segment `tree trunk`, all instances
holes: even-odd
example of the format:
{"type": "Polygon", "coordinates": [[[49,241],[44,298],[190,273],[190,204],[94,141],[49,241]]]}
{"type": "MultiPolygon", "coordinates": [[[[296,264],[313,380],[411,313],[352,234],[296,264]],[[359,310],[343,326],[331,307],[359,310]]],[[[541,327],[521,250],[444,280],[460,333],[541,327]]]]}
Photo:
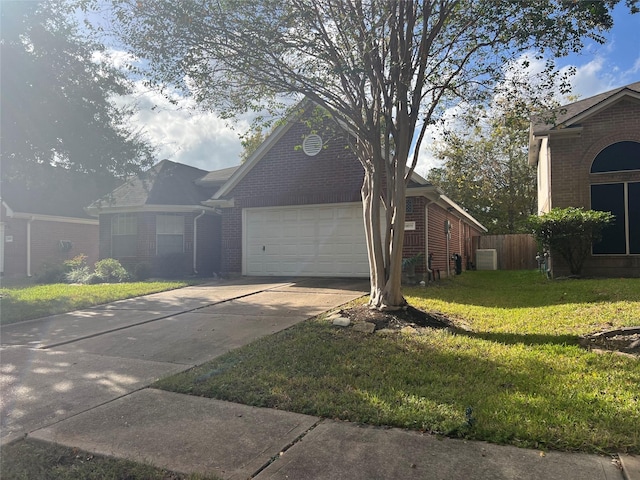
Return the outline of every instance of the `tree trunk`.
{"type": "Polygon", "coordinates": [[[394,200],[387,202],[387,208],[391,208],[392,220],[390,238],[384,239],[380,220],[382,204],[381,199],[382,183],[379,175],[375,175],[366,169],[362,190],[363,213],[370,268],[370,296],[369,305],[371,309],[386,310],[397,310],[406,305],[401,289],[402,258],[405,212],[405,200],[404,177],[399,178],[400,183],[394,182],[394,200]]]}

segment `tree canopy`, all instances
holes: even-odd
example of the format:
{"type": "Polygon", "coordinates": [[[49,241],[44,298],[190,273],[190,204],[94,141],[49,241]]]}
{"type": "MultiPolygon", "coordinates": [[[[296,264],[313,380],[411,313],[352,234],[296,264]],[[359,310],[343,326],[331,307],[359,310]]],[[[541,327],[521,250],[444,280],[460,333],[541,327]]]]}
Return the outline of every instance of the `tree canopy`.
{"type": "MultiPolygon", "coordinates": [[[[151,83],[161,88],[169,86],[195,98],[203,108],[211,108],[228,115],[277,104],[288,98],[307,97],[325,110],[351,134],[353,149],[365,171],[362,195],[371,277],[370,306],[377,308],[397,308],[405,303],[400,290],[406,187],[418,159],[418,150],[427,129],[450,103],[458,99],[479,100],[504,76],[504,65],[526,50],[556,56],[579,50],[585,37],[600,39],[598,31],[611,26],[610,10],[619,0],[564,2],[545,0],[518,3],[511,0],[193,0],[188,2],[112,0],[115,28],[121,40],[142,60],[138,66],[151,83]],[[386,212],[381,225],[379,211],[386,212]]],[[[626,0],[633,7],[638,0],[626,0]]]]}
{"type": "Polygon", "coordinates": [[[505,82],[504,91],[486,108],[469,106],[443,131],[443,139],[432,146],[433,154],[444,163],[428,172],[428,180],[445,191],[447,195],[462,206],[485,226],[491,234],[528,233],[528,219],[537,209],[537,188],[536,168],[528,165],[528,151],[530,120],[532,114],[547,115],[560,105],[554,95],[568,93],[566,79],[552,72],[544,72],[539,75],[546,81],[532,85],[531,79],[515,74],[505,82]]]}
{"type": "Polygon", "coordinates": [[[0,53],[2,60],[1,79],[1,142],[2,174],[5,180],[15,176],[28,177],[32,164],[53,165],[79,172],[111,176],[127,175],[153,162],[153,151],[144,138],[142,132],[129,124],[132,108],[117,104],[117,98],[132,91],[127,77],[108,63],[99,59],[105,51],[103,46],[82,36],[72,18],[72,10],[58,2],[3,1],[1,8],[1,28],[0,53]]]}

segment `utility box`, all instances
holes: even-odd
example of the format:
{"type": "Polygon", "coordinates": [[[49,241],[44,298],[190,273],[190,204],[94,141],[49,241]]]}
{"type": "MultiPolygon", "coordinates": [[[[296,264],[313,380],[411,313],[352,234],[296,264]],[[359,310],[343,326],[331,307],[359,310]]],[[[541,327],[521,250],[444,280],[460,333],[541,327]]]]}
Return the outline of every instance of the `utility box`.
{"type": "Polygon", "coordinates": [[[478,249],[476,252],[476,266],[477,270],[498,270],[497,259],[497,249],[478,249]]]}

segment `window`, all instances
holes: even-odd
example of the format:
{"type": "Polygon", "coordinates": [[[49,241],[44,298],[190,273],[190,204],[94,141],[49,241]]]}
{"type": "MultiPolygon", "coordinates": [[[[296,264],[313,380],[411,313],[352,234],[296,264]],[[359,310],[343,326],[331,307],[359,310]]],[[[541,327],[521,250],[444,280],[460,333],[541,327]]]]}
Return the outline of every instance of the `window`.
{"type": "MultiPolygon", "coordinates": [[[[629,182],[622,178],[619,182],[604,184],[591,184],[591,209],[611,212],[615,217],[615,222],[603,231],[603,239],[593,246],[593,254],[640,254],[640,182],[629,182]]],[[[630,141],[622,141],[610,145],[602,150],[593,161],[591,168],[591,173],[611,173],[640,170],[640,142],[630,141]]]]}
{"type": "Polygon", "coordinates": [[[593,245],[593,254],[640,254],[640,182],[621,182],[609,184],[597,184],[591,185],[591,209],[611,212],[615,217],[615,222],[603,231],[603,238],[601,242],[593,245]]]}
{"type": "Polygon", "coordinates": [[[596,157],[592,164],[591,173],[600,173],[622,171],[640,170],[640,143],[632,141],[625,141],[612,144],[601,151],[596,157]]]}
{"type": "Polygon", "coordinates": [[[115,214],[111,220],[111,240],[112,257],[117,258],[137,256],[137,218],[135,214],[115,214]]]}
{"type": "Polygon", "coordinates": [[[406,200],[406,208],[405,212],[408,213],[413,213],[414,208],[413,202],[413,198],[411,197],[407,197],[406,200]]]}
{"type": "Polygon", "coordinates": [[[163,255],[173,253],[184,253],[184,217],[179,215],[156,215],[156,251],[157,255],[163,255]]]}

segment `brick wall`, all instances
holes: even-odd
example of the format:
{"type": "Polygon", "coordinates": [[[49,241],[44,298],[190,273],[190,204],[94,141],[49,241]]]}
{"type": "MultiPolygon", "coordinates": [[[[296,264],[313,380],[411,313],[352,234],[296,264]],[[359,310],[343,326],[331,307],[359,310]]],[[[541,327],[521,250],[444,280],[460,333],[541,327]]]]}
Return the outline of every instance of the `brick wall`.
{"type": "MultiPolygon", "coordinates": [[[[69,222],[34,220],[31,223],[31,274],[36,275],[42,270],[45,264],[56,265],[81,254],[87,255],[87,263],[93,264],[98,258],[98,225],[89,225],[69,222]],[[71,249],[65,252],[60,247],[60,240],[71,242],[71,249]]],[[[12,241],[4,243],[4,275],[8,277],[27,277],[27,230],[28,220],[16,218],[5,218],[4,236],[11,237],[12,241]]]]}
{"type": "MultiPolygon", "coordinates": [[[[590,208],[590,184],[595,183],[605,183],[623,181],[640,181],[640,171],[599,174],[590,174],[591,165],[596,156],[606,147],[619,141],[633,141],[640,142],[640,104],[630,100],[622,100],[584,121],[581,135],[574,137],[551,136],[549,143],[551,151],[551,190],[553,207],[564,208],[570,206],[590,208]]],[[[618,258],[610,256],[596,256],[588,258],[583,271],[584,275],[605,275],[609,272],[615,272],[619,275],[625,271],[636,276],[640,275],[638,268],[640,261],[636,258],[618,258]]],[[[568,269],[562,260],[556,256],[553,260],[554,275],[558,276],[568,274],[568,269]]]]}
{"type": "MultiPolygon", "coordinates": [[[[134,271],[137,264],[145,263],[150,266],[154,275],[168,276],[168,274],[179,275],[191,274],[193,270],[193,253],[194,219],[200,212],[181,214],[184,220],[184,252],[180,255],[171,253],[169,261],[166,257],[156,255],[156,216],[164,214],[160,212],[137,212],[136,216],[137,220],[137,251],[136,256],[118,258],[122,265],[130,271],[134,271]],[[166,264],[171,261],[171,265],[166,264]]],[[[216,222],[220,221],[212,219],[207,215],[199,220],[199,240],[200,244],[199,251],[203,255],[201,259],[203,271],[211,274],[219,257],[219,246],[215,246],[219,239],[211,238],[206,238],[206,235],[216,233],[216,222]],[[211,252],[204,251],[211,248],[211,252]]],[[[111,220],[115,214],[100,214],[100,223],[99,239],[100,248],[99,255],[100,259],[112,257],[111,238],[111,220]]]]}

